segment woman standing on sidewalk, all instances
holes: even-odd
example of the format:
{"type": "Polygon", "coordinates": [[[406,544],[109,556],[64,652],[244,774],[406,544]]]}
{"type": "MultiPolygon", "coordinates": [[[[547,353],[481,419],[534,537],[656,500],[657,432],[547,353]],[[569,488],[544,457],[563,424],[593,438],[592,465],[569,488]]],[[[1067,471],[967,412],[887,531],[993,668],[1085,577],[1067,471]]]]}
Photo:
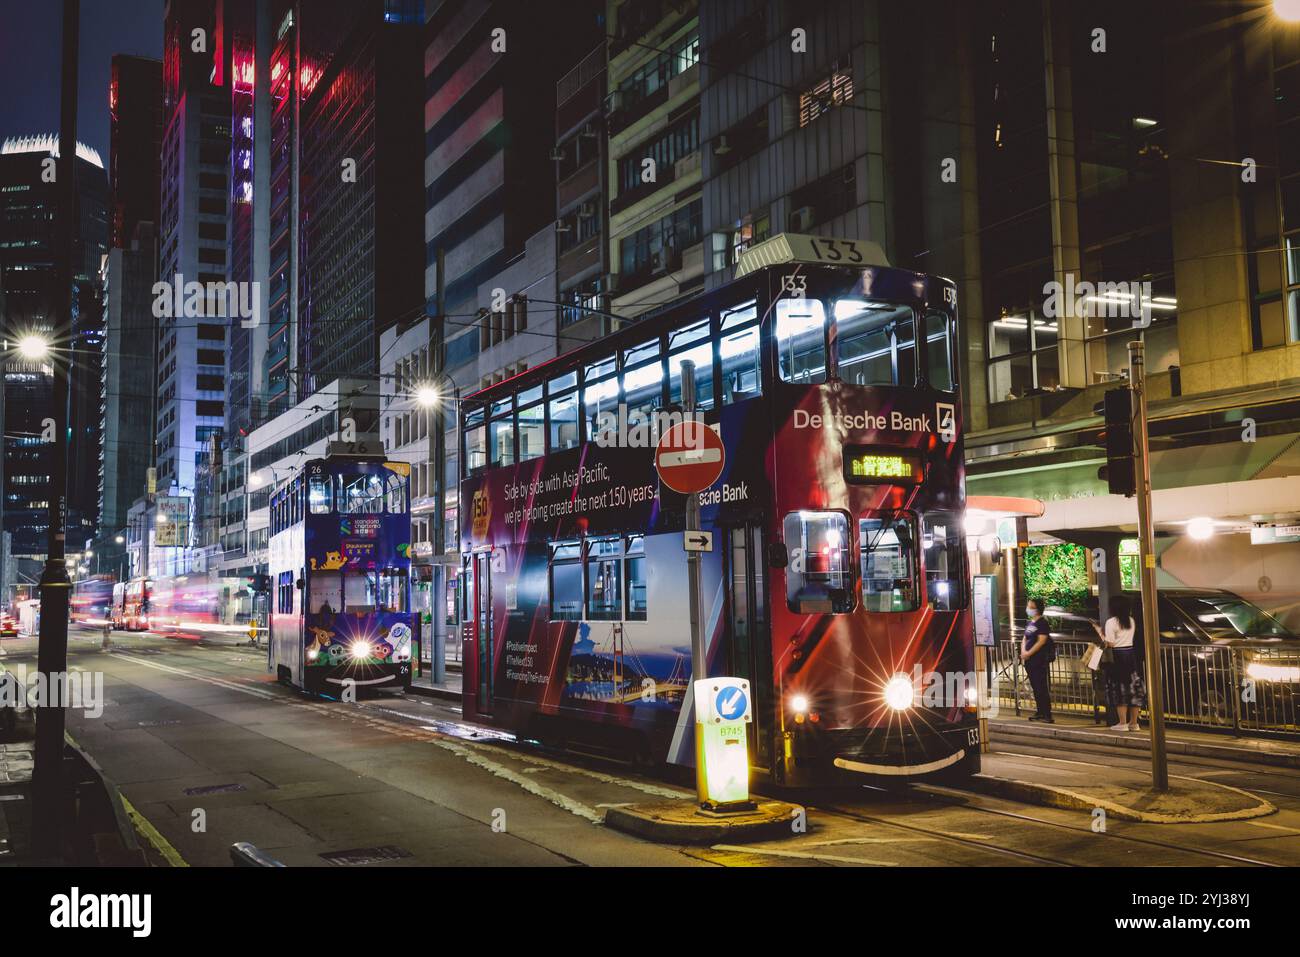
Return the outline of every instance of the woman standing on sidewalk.
{"type": "Polygon", "coordinates": [[[1028,599],[1026,606],[1027,622],[1022,640],[1021,659],[1026,670],[1035,699],[1036,713],[1028,720],[1054,723],[1051,713],[1049,667],[1053,656],[1054,644],[1050,635],[1049,624],[1043,616],[1043,602],[1039,599],[1028,599]]]}
{"type": "Polygon", "coordinates": [[[1091,623],[1106,647],[1112,650],[1113,660],[1102,665],[1105,674],[1108,703],[1117,712],[1118,722],[1110,729],[1122,731],[1139,731],[1139,712],[1144,704],[1144,687],[1134,646],[1136,623],[1133,617],[1131,600],[1127,596],[1119,595],[1110,600],[1111,616],[1107,619],[1104,628],[1095,621],[1091,623]]]}

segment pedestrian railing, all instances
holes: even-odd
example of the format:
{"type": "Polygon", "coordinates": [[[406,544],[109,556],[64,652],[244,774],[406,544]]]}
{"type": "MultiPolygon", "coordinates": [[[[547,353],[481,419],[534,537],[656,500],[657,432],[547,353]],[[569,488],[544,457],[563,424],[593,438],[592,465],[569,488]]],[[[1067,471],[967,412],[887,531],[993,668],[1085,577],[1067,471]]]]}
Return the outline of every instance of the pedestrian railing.
{"type": "MultiPolygon", "coordinates": [[[[1230,646],[1198,644],[1161,644],[1160,661],[1165,719],[1167,723],[1273,735],[1300,735],[1300,643],[1244,642],[1230,646]]],[[[1049,685],[1054,713],[1091,715],[1097,723],[1108,720],[1104,668],[1094,671],[1087,667],[1087,657],[1097,645],[1086,641],[1056,639],[1057,657],[1049,666],[1049,685]]],[[[1024,713],[1035,709],[1033,693],[1019,653],[1020,643],[1015,639],[1002,639],[991,651],[990,704],[1000,712],[1024,713]]]]}

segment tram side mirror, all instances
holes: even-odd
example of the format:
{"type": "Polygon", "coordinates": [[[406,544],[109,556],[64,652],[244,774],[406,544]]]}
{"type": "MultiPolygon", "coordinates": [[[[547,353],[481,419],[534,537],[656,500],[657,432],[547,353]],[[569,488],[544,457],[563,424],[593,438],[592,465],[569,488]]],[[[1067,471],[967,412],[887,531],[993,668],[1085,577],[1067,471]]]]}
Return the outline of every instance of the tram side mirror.
{"type": "Polygon", "coordinates": [[[768,548],[768,561],[770,566],[774,568],[783,568],[787,567],[789,561],[787,548],[784,542],[771,542],[768,548]]]}
{"type": "Polygon", "coordinates": [[[304,579],[300,578],[296,580],[295,585],[297,589],[301,590],[305,587],[305,583],[304,579]]]}

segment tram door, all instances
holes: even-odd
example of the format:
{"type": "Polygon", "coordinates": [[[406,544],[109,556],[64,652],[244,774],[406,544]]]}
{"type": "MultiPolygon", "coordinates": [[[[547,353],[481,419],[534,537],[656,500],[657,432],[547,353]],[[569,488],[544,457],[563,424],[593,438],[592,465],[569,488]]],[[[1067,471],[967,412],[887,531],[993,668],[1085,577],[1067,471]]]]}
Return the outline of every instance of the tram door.
{"type": "Polygon", "coordinates": [[[476,668],[478,677],[477,707],[480,714],[491,714],[493,701],[494,632],[493,623],[493,606],[491,592],[491,563],[492,555],[490,551],[474,552],[472,557],[476,639],[475,645],[477,652],[476,668]]]}
{"type": "Polygon", "coordinates": [[[753,721],[749,728],[749,745],[753,766],[765,770],[771,769],[772,726],[775,710],[772,687],[771,644],[767,600],[768,581],[762,529],[755,525],[727,530],[727,571],[730,642],[730,667],[732,675],[748,680],[753,694],[753,721]]]}

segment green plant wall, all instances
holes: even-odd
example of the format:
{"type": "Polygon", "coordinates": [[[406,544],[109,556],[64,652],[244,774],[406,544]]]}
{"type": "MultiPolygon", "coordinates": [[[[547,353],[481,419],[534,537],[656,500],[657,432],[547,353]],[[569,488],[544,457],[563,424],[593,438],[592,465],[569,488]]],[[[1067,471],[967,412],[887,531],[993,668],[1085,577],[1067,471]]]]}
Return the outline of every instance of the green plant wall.
{"type": "Polygon", "coordinates": [[[1023,549],[1021,561],[1023,595],[1027,598],[1039,598],[1049,605],[1068,607],[1081,605],[1090,592],[1086,566],[1087,550],[1078,544],[1063,543],[1054,545],[1032,546],[1023,549]]]}

